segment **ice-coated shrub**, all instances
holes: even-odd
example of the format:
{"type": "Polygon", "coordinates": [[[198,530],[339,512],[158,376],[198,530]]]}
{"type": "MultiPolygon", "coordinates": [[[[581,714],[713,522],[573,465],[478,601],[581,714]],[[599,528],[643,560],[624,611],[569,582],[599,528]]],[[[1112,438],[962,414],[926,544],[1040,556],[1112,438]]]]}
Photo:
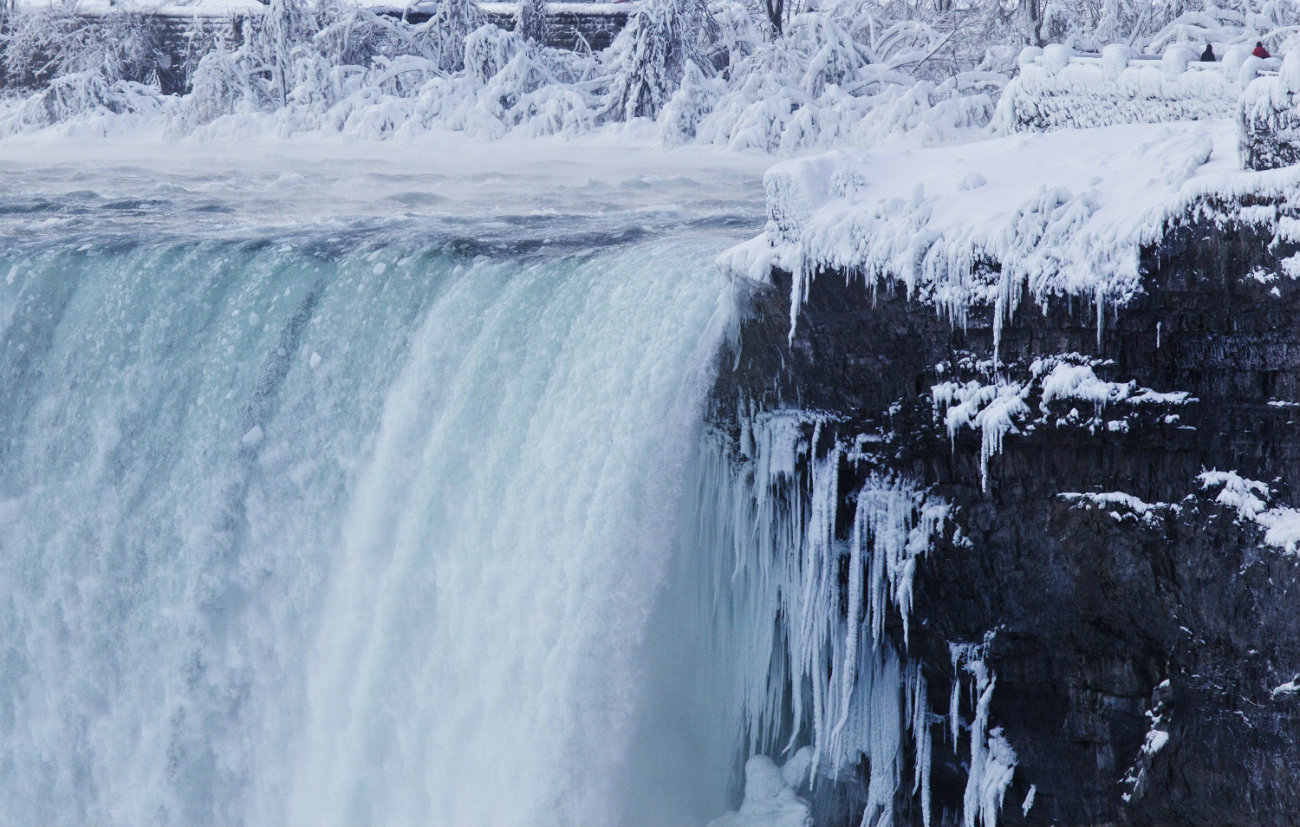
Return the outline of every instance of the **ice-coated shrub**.
{"type": "Polygon", "coordinates": [[[665,145],[674,146],[689,143],[695,139],[698,125],[715,107],[725,85],[720,78],[709,78],[692,62],[688,62],[680,85],[665,107],[660,118],[661,138],[665,145]]]}
{"type": "Polygon", "coordinates": [[[522,51],[528,47],[520,34],[502,29],[492,24],[485,24],[469,34],[464,41],[465,69],[468,76],[479,83],[484,84],[494,77],[522,51]]]}
{"type": "Polygon", "coordinates": [[[9,11],[0,27],[0,75],[8,85],[29,86],[70,74],[95,73],[110,83],[119,80],[146,82],[154,75],[161,47],[158,23],[146,15],[119,11],[103,15],[90,22],[76,14],[72,7],[52,6],[9,11]]]}
{"type": "Polygon", "coordinates": [[[169,114],[169,132],[174,135],[184,135],[221,117],[239,112],[249,112],[269,108],[270,94],[264,83],[254,76],[243,66],[239,54],[220,49],[203,56],[194,74],[192,89],[169,114]]]}
{"type": "Polygon", "coordinates": [[[120,80],[108,81],[101,72],[88,71],[64,75],[55,78],[42,90],[26,97],[15,107],[0,115],[0,134],[13,134],[93,116],[139,113],[156,114],[162,109],[155,90],[135,82],[120,80]]]}
{"type": "Polygon", "coordinates": [[[805,93],[814,98],[820,96],[828,85],[841,86],[856,79],[857,69],[867,62],[864,48],[854,42],[848,30],[834,17],[820,13],[804,13],[793,18],[787,26],[787,39],[803,45],[803,50],[809,55],[799,84],[805,93]]]}
{"type": "Polygon", "coordinates": [[[425,23],[418,27],[417,35],[424,51],[443,72],[454,72],[464,68],[466,41],[469,35],[487,23],[486,17],[474,0],[441,0],[433,16],[425,23]]]}
{"type": "Polygon", "coordinates": [[[390,59],[405,55],[434,56],[426,51],[426,43],[416,34],[417,30],[400,20],[342,0],[322,0],[313,13],[315,33],[311,39],[314,49],[328,62],[340,65],[367,66],[380,57],[390,59]]]}
{"type": "Polygon", "coordinates": [[[526,40],[542,43],[546,38],[547,21],[545,5],[545,0],[520,0],[516,17],[515,31],[526,40]]]}

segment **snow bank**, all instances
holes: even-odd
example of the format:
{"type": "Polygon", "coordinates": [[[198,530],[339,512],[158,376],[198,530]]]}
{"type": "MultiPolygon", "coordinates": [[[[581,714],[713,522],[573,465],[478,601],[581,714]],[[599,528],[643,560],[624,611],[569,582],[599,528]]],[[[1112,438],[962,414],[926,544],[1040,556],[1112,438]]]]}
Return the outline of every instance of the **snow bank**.
{"type": "MultiPolygon", "coordinates": [[[[995,341],[1025,291],[1041,305],[1056,297],[1079,297],[1096,303],[1099,327],[1106,304],[1122,304],[1141,291],[1140,251],[1160,238],[1169,221],[1184,214],[1199,198],[1294,191],[1299,176],[1295,169],[1266,173],[1242,172],[1236,161],[1237,127],[1228,120],[1152,125],[1136,124],[1008,137],[955,146],[900,152],[838,152],[776,164],[764,177],[769,218],[764,235],[772,264],[793,273],[791,335],[811,282],[820,269],[860,277],[871,290],[879,277],[903,283],[910,297],[938,307],[959,324],[974,304],[995,307],[995,341]]],[[[761,259],[751,248],[719,260],[725,272],[737,262],[753,266],[761,259]]]]}

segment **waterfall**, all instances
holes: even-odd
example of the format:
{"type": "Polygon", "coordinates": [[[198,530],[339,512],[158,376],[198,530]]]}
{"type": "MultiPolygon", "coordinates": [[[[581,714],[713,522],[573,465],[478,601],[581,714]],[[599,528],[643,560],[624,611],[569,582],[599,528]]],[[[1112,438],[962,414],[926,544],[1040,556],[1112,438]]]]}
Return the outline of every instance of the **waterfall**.
{"type": "Polygon", "coordinates": [[[684,475],[695,447],[726,307],[710,263],[718,238],[625,240],[593,251],[505,252],[414,238],[323,234],[288,241],[138,240],[0,246],[0,822],[585,823],[664,819],[685,800],[697,805],[671,817],[699,821],[722,810],[729,765],[666,796],[639,757],[657,675],[645,643],[679,530],[684,475]]]}
{"type": "MultiPolygon", "coordinates": [[[[424,217],[441,203],[374,175],[368,180],[416,213],[359,221],[314,208],[305,190],[287,201],[258,202],[243,178],[174,175],[155,200],[139,175],[119,202],[89,191],[75,168],[17,180],[32,191],[0,204],[8,234],[0,237],[0,823],[287,823],[702,824],[737,806],[747,773],[759,773],[797,823],[803,808],[881,823],[929,819],[930,713],[924,676],[906,652],[913,575],[948,507],[907,480],[879,473],[847,492],[839,473],[863,459],[822,414],[741,410],[734,435],[705,424],[718,356],[737,333],[737,302],[710,262],[752,222],[732,211],[726,190],[681,179],[587,182],[501,212],[511,182],[467,177],[473,207],[424,217]],[[266,204],[284,207],[281,226],[256,226],[266,204]],[[704,193],[668,207],[666,191],[704,193]]],[[[972,754],[998,756],[979,726],[972,754]]],[[[765,803],[751,784],[744,805],[765,803]]]]}

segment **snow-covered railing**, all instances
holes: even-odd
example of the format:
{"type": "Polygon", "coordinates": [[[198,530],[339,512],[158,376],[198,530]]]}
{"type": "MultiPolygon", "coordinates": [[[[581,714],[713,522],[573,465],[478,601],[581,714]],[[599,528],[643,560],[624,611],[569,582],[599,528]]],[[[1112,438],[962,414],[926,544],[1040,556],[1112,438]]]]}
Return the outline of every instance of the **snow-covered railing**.
{"type": "Polygon", "coordinates": [[[1117,44],[1105,47],[1100,54],[1076,55],[1062,45],[1025,49],[1019,57],[1020,73],[1007,87],[999,104],[995,122],[1002,133],[1091,127],[1130,123],[1153,123],[1180,120],[1226,119],[1236,117],[1241,91],[1260,74],[1277,70],[1280,60],[1254,58],[1245,47],[1230,47],[1221,61],[1201,62],[1196,51],[1187,45],[1173,45],[1160,57],[1134,54],[1129,47],[1117,44]]]}
{"type": "Polygon", "coordinates": [[[1241,136],[1240,149],[1243,165],[1249,169],[1260,170],[1273,169],[1300,163],[1300,53],[1292,53],[1287,56],[1280,71],[1276,75],[1257,79],[1248,86],[1241,97],[1241,136]]]}

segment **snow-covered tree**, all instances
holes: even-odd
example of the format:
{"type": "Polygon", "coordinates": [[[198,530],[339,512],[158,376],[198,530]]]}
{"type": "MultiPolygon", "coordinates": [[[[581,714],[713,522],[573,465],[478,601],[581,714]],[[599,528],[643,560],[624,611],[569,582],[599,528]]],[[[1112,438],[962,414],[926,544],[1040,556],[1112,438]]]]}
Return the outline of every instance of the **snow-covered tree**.
{"type": "Polygon", "coordinates": [[[718,28],[704,0],[646,0],[633,14],[608,51],[607,58],[612,69],[603,111],[616,119],[630,119],[638,117],[656,118],[681,82],[689,62],[711,74],[718,28]]]}
{"type": "Polygon", "coordinates": [[[431,18],[419,27],[420,31],[419,37],[431,57],[443,72],[455,72],[464,68],[466,37],[489,21],[474,0],[442,0],[431,18]]]}
{"type": "Polygon", "coordinates": [[[546,37],[547,17],[545,0],[520,0],[516,18],[515,31],[527,40],[537,42],[544,42],[546,37]]]}

